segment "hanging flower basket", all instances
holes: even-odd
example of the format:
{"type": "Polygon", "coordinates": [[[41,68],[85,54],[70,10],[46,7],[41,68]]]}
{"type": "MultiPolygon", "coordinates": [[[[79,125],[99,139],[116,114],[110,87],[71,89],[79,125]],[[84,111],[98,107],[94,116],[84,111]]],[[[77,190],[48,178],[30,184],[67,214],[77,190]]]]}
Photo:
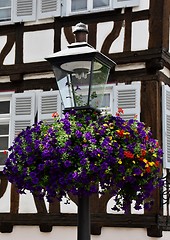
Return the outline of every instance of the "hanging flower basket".
{"type": "MultiPolygon", "coordinates": [[[[140,122],[135,119],[125,121],[120,116],[104,115],[99,115],[95,112],[77,111],[67,112],[61,120],[57,114],[53,114],[54,121],[51,125],[44,122],[37,123],[23,131],[16,137],[12,145],[9,149],[10,153],[3,171],[8,178],[8,180],[16,185],[20,193],[24,193],[26,189],[42,197],[46,196],[49,201],[56,197],[60,199],[68,193],[80,196],[96,193],[104,194],[109,191],[115,199],[115,207],[117,210],[124,209],[134,200],[136,209],[140,209],[144,201],[150,197],[153,190],[160,185],[161,181],[159,177],[163,154],[157,140],[153,139],[150,129],[145,127],[144,123],[140,122]]],[[[145,206],[151,203],[148,199],[145,206]]]]}

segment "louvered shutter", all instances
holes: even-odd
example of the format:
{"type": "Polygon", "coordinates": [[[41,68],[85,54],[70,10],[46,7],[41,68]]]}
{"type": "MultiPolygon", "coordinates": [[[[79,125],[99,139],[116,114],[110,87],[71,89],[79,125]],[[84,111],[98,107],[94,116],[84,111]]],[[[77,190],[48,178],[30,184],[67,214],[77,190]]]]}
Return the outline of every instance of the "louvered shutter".
{"type": "Polygon", "coordinates": [[[38,19],[41,19],[51,17],[60,16],[61,14],[60,15],[61,7],[61,0],[38,0],[38,10],[37,8],[38,15],[38,19]]]}
{"type": "Polygon", "coordinates": [[[124,114],[121,117],[127,120],[133,118],[134,118],[135,115],[137,115],[137,119],[140,120],[140,83],[136,83],[134,84],[127,85],[123,84],[119,84],[114,87],[114,111],[113,109],[114,115],[115,115],[119,108],[122,108],[124,110],[124,114]]]}
{"type": "Polygon", "coordinates": [[[14,141],[15,136],[20,133],[23,128],[24,130],[27,126],[31,126],[34,122],[35,118],[35,93],[33,92],[27,92],[23,93],[13,94],[12,99],[11,118],[10,129],[11,137],[10,142],[12,143],[13,139],[14,141]]]}
{"type": "Polygon", "coordinates": [[[163,85],[162,88],[162,112],[163,122],[162,120],[163,126],[163,132],[162,136],[163,142],[163,150],[164,154],[163,159],[164,167],[170,169],[170,87],[166,85],[163,85]]]}
{"type": "Polygon", "coordinates": [[[43,120],[47,121],[49,123],[53,121],[52,114],[55,112],[59,112],[57,113],[61,116],[62,113],[61,108],[61,101],[59,91],[48,91],[46,92],[39,92],[38,95],[38,121],[43,120]]]}
{"type": "Polygon", "coordinates": [[[16,22],[32,21],[36,20],[36,0],[13,0],[13,21],[16,22]]]}
{"type": "Polygon", "coordinates": [[[113,8],[119,8],[130,7],[139,6],[139,4],[140,0],[113,0],[113,8]]]}

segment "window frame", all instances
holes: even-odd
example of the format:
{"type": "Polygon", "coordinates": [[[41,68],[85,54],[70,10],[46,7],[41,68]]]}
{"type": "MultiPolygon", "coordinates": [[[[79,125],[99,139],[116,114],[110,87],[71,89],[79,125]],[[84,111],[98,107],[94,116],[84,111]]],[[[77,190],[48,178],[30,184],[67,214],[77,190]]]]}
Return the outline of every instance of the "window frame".
{"type": "MultiPolygon", "coordinates": [[[[12,23],[12,2],[11,3],[9,7],[0,7],[0,10],[3,10],[3,9],[10,9],[10,12],[11,12],[10,19],[5,19],[4,20],[0,18],[0,25],[5,25],[5,24],[9,24],[12,23]]],[[[12,0],[11,0],[12,1],[12,0]]]]}
{"type": "MultiPolygon", "coordinates": [[[[43,120],[49,119],[50,115],[52,120],[52,112],[46,115],[41,114],[40,116],[39,111],[42,110],[38,108],[40,105],[40,100],[41,96],[51,96],[58,95],[56,96],[58,100],[56,104],[56,110],[61,116],[61,104],[60,95],[58,90],[52,91],[32,90],[30,91],[26,91],[21,93],[9,92],[0,92],[0,101],[10,101],[10,105],[9,114],[0,114],[0,124],[7,123],[9,123],[9,130],[8,145],[7,149],[0,150],[0,152],[4,152],[4,150],[8,150],[8,149],[11,145],[16,135],[16,133],[15,124],[21,121],[21,128],[22,126],[22,122],[25,121],[30,121],[31,126],[36,120],[37,122],[36,115],[37,113],[38,115],[38,121],[43,120]],[[28,99],[25,106],[25,113],[22,112],[22,110],[24,99],[28,99]],[[21,110],[22,114],[18,114],[21,110]]],[[[0,165],[0,171],[2,171],[5,165],[1,164],[0,165]]],[[[26,124],[24,127],[27,126],[26,124]]]]}
{"type": "MultiPolygon", "coordinates": [[[[25,4],[29,4],[30,9],[30,13],[28,10],[27,14],[23,15],[25,14],[22,15],[20,9],[17,9],[17,5],[18,3],[19,8],[22,3],[22,0],[19,1],[19,2],[16,0],[11,0],[11,6],[10,4],[11,12],[11,19],[9,20],[0,20],[0,25],[11,24],[13,24],[19,22],[26,22],[37,21],[46,18],[50,18],[58,16],[61,16],[61,1],[63,0],[53,0],[56,1],[56,6],[58,7],[56,10],[52,11],[52,10],[48,12],[48,11],[44,13],[42,12],[41,11],[41,4],[43,4],[42,0],[34,0],[26,2],[25,3],[25,4]],[[18,11],[20,13],[17,15],[18,11]]],[[[22,10],[22,5],[21,8],[22,10]]]]}
{"type": "MultiPolygon", "coordinates": [[[[3,151],[8,149],[10,147],[11,139],[10,133],[11,129],[11,113],[12,105],[11,107],[12,103],[11,105],[12,101],[12,96],[14,92],[0,92],[0,102],[7,101],[11,102],[10,103],[9,113],[7,114],[0,114],[0,125],[3,124],[8,124],[9,126],[8,140],[8,144],[7,149],[1,150],[0,151],[0,152],[4,152],[3,151]]],[[[5,165],[1,165],[0,163],[0,171],[2,171],[4,166],[5,165]]]]}
{"type": "Polygon", "coordinates": [[[73,0],[67,0],[67,4],[66,5],[66,0],[65,1],[63,5],[64,6],[65,4],[66,11],[66,15],[68,16],[81,14],[85,13],[84,14],[96,12],[100,12],[108,10],[113,10],[119,8],[134,7],[139,6],[140,2],[140,0],[122,0],[120,3],[119,0],[109,0],[109,4],[108,8],[107,6],[97,8],[93,8],[93,1],[91,0],[86,0],[87,2],[87,10],[73,11],[75,12],[71,11],[71,1],[73,0]]]}
{"type": "Polygon", "coordinates": [[[73,0],[68,0],[66,5],[65,8],[66,6],[66,15],[68,16],[72,15],[76,15],[84,13],[100,12],[101,11],[111,10],[112,8],[112,0],[109,0],[109,5],[108,7],[106,6],[98,8],[93,8],[93,1],[91,0],[87,0],[87,10],[81,10],[72,12],[74,11],[71,11],[71,1],[73,0]]]}
{"type": "MultiPolygon", "coordinates": [[[[87,10],[85,10],[71,11],[71,1],[73,0],[56,0],[56,3],[58,7],[57,9],[53,11],[53,10],[45,12],[41,12],[41,5],[43,4],[42,0],[33,0],[31,5],[32,9],[32,10],[28,16],[28,14],[24,15],[25,14],[16,16],[18,11],[17,8],[17,0],[11,0],[11,6],[8,7],[11,8],[11,19],[9,20],[2,20],[0,21],[0,25],[11,24],[13,24],[17,22],[24,22],[35,21],[40,20],[46,18],[51,18],[59,16],[69,16],[81,14],[85,14],[113,10],[117,8],[134,7],[139,6],[140,2],[140,0],[121,0],[123,1],[117,0],[109,0],[109,4],[110,5],[101,7],[95,8],[93,8],[93,1],[91,0],[86,0],[87,2],[87,10]]],[[[1,9],[3,9],[3,7],[0,8],[1,9]]],[[[6,8],[5,6],[4,9],[6,8]]]]}
{"type": "Polygon", "coordinates": [[[114,9],[121,8],[131,7],[135,7],[139,6],[140,2],[140,0],[120,0],[122,1],[118,0],[113,0],[113,7],[114,9]]]}

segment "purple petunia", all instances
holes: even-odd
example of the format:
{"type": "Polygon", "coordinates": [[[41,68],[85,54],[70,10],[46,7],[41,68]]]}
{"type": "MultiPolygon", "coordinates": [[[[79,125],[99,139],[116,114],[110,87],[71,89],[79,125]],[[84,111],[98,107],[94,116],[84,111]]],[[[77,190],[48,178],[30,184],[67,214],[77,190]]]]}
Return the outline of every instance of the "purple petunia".
{"type": "MultiPolygon", "coordinates": [[[[131,203],[135,201],[135,209],[140,210],[144,200],[150,198],[153,190],[157,187],[162,187],[162,182],[160,178],[160,171],[162,162],[163,152],[159,146],[157,140],[152,138],[152,134],[149,128],[146,128],[144,124],[135,119],[125,120],[119,116],[101,115],[94,111],[90,112],[86,110],[71,111],[66,113],[62,119],[55,117],[53,123],[49,124],[42,121],[21,131],[9,149],[10,153],[6,161],[3,173],[7,176],[8,180],[16,185],[20,193],[24,193],[26,189],[32,193],[36,192],[41,197],[46,197],[49,202],[55,197],[60,199],[68,193],[70,193],[81,196],[97,193],[103,194],[108,191],[113,197],[116,205],[112,209],[122,210],[126,211],[131,203]]],[[[145,204],[147,207],[152,205],[151,201],[149,205],[145,204]]]]}

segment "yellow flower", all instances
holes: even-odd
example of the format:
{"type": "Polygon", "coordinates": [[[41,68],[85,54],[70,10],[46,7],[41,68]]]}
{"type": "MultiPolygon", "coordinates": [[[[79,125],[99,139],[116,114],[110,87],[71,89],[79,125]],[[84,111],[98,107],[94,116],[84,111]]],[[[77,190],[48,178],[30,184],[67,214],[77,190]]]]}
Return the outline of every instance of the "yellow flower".
{"type": "Polygon", "coordinates": [[[133,160],[132,162],[135,164],[136,162],[133,160]]]}
{"type": "Polygon", "coordinates": [[[130,133],[129,132],[125,132],[122,134],[126,135],[130,135],[130,133]]]}
{"type": "Polygon", "coordinates": [[[143,162],[145,163],[149,162],[145,159],[143,159],[143,162]]]}
{"type": "Polygon", "coordinates": [[[154,166],[156,164],[153,162],[148,162],[150,166],[154,166]]]}
{"type": "Polygon", "coordinates": [[[122,160],[120,158],[118,161],[118,164],[122,164],[122,160]]]}
{"type": "Polygon", "coordinates": [[[155,153],[151,156],[156,157],[157,157],[157,154],[155,153]]]}
{"type": "Polygon", "coordinates": [[[109,126],[110,129],[114,129],[114,127],[113,123],[110,123],[109,126]]]}

